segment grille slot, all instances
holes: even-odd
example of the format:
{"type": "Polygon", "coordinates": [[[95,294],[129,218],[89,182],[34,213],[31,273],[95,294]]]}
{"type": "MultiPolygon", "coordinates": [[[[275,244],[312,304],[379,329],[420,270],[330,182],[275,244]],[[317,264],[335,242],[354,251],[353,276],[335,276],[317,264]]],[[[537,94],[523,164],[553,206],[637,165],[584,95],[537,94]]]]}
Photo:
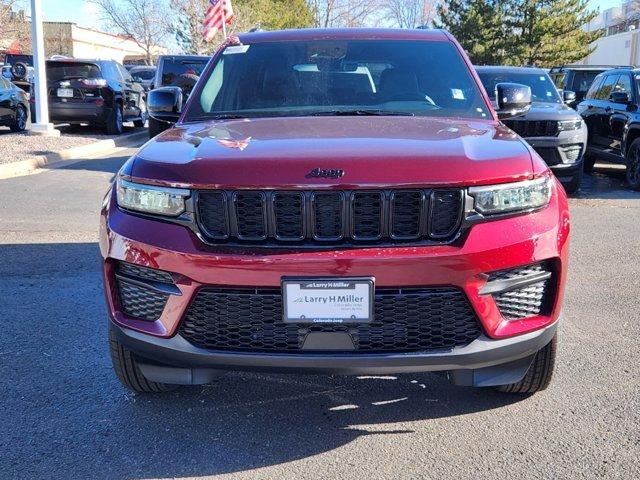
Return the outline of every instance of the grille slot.
{"type": "Polygon", "coordinates": [[[217,240],[226,240],[229,236],[229,231],[227,201],[227,196],[224,192],[216,191],[208,191],[206,192],[200,192],[198,199],[198,211],[201,227],[206,235],[210,238],[217,240]]]}
{"type": "Polygon", "coordinates": [[[266,203],[265,194],[262,192],[254,192],[248,191],[246,192],[236,192],[234,196],[234,202],[235,206],[238,237],[243,240],[263,240],[267,238],[266,203]]]}
{"type": "Polygon", "coordinates": [[[304,239],[304,194],[293,192],[291,193],[283,192],[274,194],[274,199],[273,203],[274,209],[276,238],[279,240],[290,240],[295,241],[304,239]]]}
{"type": "Polygon", "coordinates": [[[117,272],[122,275],[142,280],[146,280],[163,283],[173,284],[173,280],[171,274],[165,271],[150,268],[124,262],[117,262],[117,272]]]}
{"type": "Polygon", "coordinates": [[[342,193],[338,192],[332,192],[330,193],[315,193],[313,196],[313,201],[315,217],[314,228],[314,235],[316,239],[323,240],[339,240],[343,237],[344,223],[344,197],[342,193]]]}
{"type": "Polygon", "coordinates": [[[117,279],[118,292],[122,311],[128,316],[145,320],[152,321],[159,319],[170,295],[158,292],[150,288],[146,288],[138,284],[129,282],[122,278],[117,279]]]}
{"type": "Polygon", "coordinates": [[[351,196],[351,204],[353,221],[352,226],[352,237],[356,240],[379,240],[382,236],[383,208],[383,202],[384,198],[381,192],[354,192],[351,196]]]}
{"type": "Polygon", "coordinates": [[[391,236],[396,239],[416,239],[420,237],[423,213],[424,195],[422,191],[399,191],[392,193],[391,200],[391,236]]]}
{"type": "Polygon", "coordinates": [[[460,206],[462,199],[461,191],[436,191],[431,194],[431,216],[430,233],[433,238],[446,238],[452,235],[458,228],[462,212],[460,206]]]}
{"type": "MultiPolygon", "coordinates": [[[[539,282],[494,294],[493,297],[503,317],[508,320],[515,320],[540,315],[549,315],[554,299],[553,295],[554,275],[539,282]]],[[[495,272],[489,274],[489,282],[503,280],[515,280],[538,274],[553,271],[548,263],[544,263],[495,272]]]]}
{"type": "Polygon", "coordinates": [[[206,287],[198,291],[180,327],[180,334],[191,343],[202,348],[217,350],[279,352],[295,352],[301,349],[308,334],[312,332],[336,332],[349,333],[356,350],[351,353],[399,352],[447,350],[468,344],[480,336],[481,332],[476,316],[464,294],[456,288],[428,288],[395,290],[377,289],[375,299],[375,320],[370,324],[308,324],[286,323],[282,322],[282,303],[280,289],[266,290],[241,289],[229,290],[206,287]]]}
{"type": "Polygon", "coordinates": [[[197,192],[194,196],[196,200],[197,220],[204,238],[211,243],[261,243],[266,245],[295,244],[322,246],[337,246],[345,244],[367,244],[404,243],[414,241],[440,243],[451,241],[457,236],[463,213],[464,191],[460,189],[414,189],[408,190],[305,191],[253,191],[245,190],[233,191],[213,190],[197,192]]]}

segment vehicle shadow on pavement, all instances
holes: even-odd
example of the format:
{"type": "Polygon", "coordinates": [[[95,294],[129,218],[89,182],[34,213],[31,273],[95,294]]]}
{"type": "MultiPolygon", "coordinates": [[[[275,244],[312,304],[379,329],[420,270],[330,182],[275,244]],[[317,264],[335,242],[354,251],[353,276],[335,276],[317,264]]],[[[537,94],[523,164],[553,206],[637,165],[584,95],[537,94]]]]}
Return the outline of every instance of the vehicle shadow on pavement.
{"type": "Polygon", "coordinates": [[[0,420],[4,432],[0,439],[0,470],[6,478],[133,478],[201,476],[243,471],[290,462],[324,453],[371,435],[422,436],[432,431],[434,441],[446,432],[430,430],[429,420],[457,416],[495,409],[524,399],[487,390],[456,387],[440,376],[429,374],[347,377],[230,373],[211,386],[186,387],[176,392],[154,396],[135,395],[122,388],[112,371],[107,345],[107,323],[100,275],[98,247],[95,243],[0,244],[0,276],[2,287],[3,334],[0,338],[0,390],[4,392],[0,420]],[[416,432],[405,424],[421,420],[421,432],[416,432]]]}

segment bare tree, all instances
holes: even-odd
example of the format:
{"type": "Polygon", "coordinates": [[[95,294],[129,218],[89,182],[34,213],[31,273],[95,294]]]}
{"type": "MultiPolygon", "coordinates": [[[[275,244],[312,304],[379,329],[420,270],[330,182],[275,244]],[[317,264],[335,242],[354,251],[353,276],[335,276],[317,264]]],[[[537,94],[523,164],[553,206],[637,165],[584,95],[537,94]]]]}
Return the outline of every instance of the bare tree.
{"type": "Polygon", "coordinates": [[[414,28],[426,25],[431,24],[436,15],[436,8],[437,0],[387,0],[387,4],[386,8],[389,19],[397,26],[401,28],[414,28]]]}
{"type": "MultiPolygon", "coordinates": [[[[218,32],[212,42],[207,42],[203,35],[203,24],[207,10],[210,4],[209,0],[170,0],[170,5],[174,22],[170,29],[184,53],[197,54],[211,54],[224,40],[222,33],[218,32]]],[[[260,12],[241,2],[233,4],[234,14],[234,19],[227,29],[228,34],[245,31],[260,25],[260,12]]]]}
{"type": "Polygon", "coordinates": [[[21,0],[0,0],[0,37],[1,47],[7,48],[15,43],[19,45],[24,54],[31,51],[31,44],[30,25],[26,17],[24,9],[24,2],[21,0]]]}
{"type": "Polygon", "coordinates": [[[161,0],[90,0],[101,8],[104,20],[108,28],[115,32],[123,34],[131,38],[144,52],[148,64],[153,64],[155,55],[157,54],[156,47],[162,44],[169,30],[168,19],[166,4],[161,0]]]}
{"type": "Polygon", "coordinates": [[[381,0],[310,0],[309,4],[315,15],[315,21],[316,27],[326,28],[337,27],[359,27],[366,26],[372,15],[381,8],[381,0]]]}

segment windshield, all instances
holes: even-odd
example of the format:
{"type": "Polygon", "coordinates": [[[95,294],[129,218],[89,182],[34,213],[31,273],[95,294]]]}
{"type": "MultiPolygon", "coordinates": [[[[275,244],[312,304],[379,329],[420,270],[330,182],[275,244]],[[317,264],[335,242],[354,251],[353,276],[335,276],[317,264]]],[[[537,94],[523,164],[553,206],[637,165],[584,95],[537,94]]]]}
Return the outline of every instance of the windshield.
{"type": "Polygon", "coordinates": [[[155,76],[155,70],[148,69],[140,70],[136,70],[134,69],[130,71],[130,73],[134,78],[139,78],[143,80],[150,80],[154,78],[155,76]]]}
{"type": "Polygon", "coordinates": [[[100,68],[94,64],[63,62],[59,63],[47,62],[46,68],[47,80],[52,81],[58,81],[66,79],[83,78],[100,78],[101,74],[100,68]]]}
{"type": "Polygon", "coordinates": [[[231,116],[248,117],[324,115],[424,115],[446,117],[491,118],[487,105],[461,56],[453,44],[446,42],[414,41],[358,40],[354,41],[320,41],[272,42],[227,47],[202,85],[197,97],[186,114],[186,120],[231,116]]]}
{"type": "Polygon", "coordinates": [[[534,72],[529,73],[519,72],[484,72],[480,70],[478,74],[490,98],[495,101],[495,86],[499,83],[517,83],[531,87],[532,97],[533,102],[563,103],[555,86],[547,74],[534,72]]]}
{"type": "Polygon", "coordinates": [[[15,65],[16,63],[20,62],[24,63],[29,66],[33,66],[33,56],[31,55],[9,54],[7,54],[5,60],[7,64],[15,65]]]}

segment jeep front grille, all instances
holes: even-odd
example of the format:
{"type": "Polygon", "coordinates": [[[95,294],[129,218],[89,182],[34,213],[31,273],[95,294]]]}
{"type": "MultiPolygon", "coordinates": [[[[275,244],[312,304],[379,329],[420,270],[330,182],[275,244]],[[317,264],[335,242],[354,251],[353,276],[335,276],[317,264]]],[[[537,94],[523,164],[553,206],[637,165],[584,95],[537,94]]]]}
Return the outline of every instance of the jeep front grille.
{"type": "Polygon", "coordinates": [[[524,138],[533,137],[554,137],[559,135],[559,126],[557,121],[549,120],[532,120],[511,119],[502,121],[506,126],[519,135],[524,138]]]}
{"type": "Polygon", "coordinates": [[[410,190],[304,191],[265,191],[243,190],[233,191],[203,190],[196,193],[198,226],[205,239],[211,243],[275,244],[286,245],[304,244],[319,245],[402,243],[419,241],[444,242],[452,240],[457,234],[462,220],[464,196],[462,190],[454,189],[439,190],[414,189],[410,190]]]}

